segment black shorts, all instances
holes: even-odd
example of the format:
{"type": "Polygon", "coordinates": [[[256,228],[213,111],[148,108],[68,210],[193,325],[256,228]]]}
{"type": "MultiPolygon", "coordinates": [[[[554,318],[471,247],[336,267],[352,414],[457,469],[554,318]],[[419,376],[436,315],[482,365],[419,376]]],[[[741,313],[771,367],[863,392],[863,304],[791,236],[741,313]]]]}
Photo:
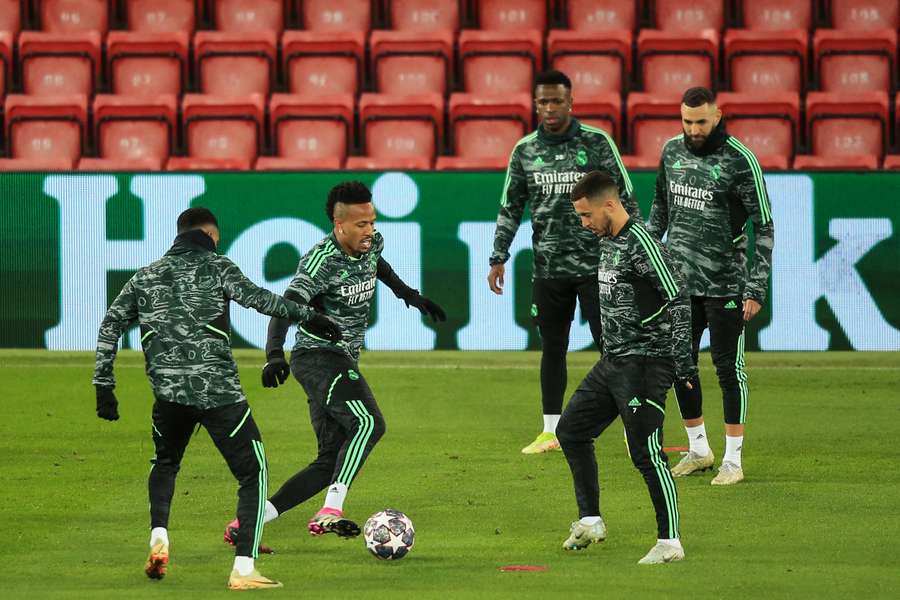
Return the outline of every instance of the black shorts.
{"type": "Polygon", "coordinates": [[[599,327],[600,321],[599,290],[597,276],[586,276],[578,278],[556,279],[544,279],[536,278],[533,282],[533,303],[531,309],[531,315],[536,325],[569,323],[574,319],[576,300],[581,307],[582,315],[586,321],[599,327]]]}

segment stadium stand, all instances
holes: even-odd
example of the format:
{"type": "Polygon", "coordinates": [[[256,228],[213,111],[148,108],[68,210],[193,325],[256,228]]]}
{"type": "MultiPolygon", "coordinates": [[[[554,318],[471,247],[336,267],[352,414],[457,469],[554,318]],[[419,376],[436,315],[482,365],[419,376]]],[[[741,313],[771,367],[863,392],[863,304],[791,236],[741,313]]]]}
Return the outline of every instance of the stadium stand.
{"type": "Polygon", "coordinates": [[[484,30],[507,31],[516,31],[524,29],[538,30],[542,32],[546,30],[547,20],[548,3],[542,0],[479,0],[476,4],[479,27],[484,30]]]}
{"type": "Polygon", "coordinates": [[[858,157],[873,156],[877,162],[884,153],[887,140],[886,132],[888,120],[888,98],[886,92],[871,92],[846,95],[824,92],[811,92],[807,98],[807,126],[812,154],[821,157],[858,157]]]}
{"type": "Polygon", "coordinates": [[[727,92],[718,95],[717,102],[726,120],[728,131],[753,151],[762,166],[767,169],[784,170],[788,168],[795,152],[801,126],[799,93],[793,92],[783,92],[776,94],[743,94],[727,92]]]}
{"type": "MultiPolygon", "coordinates": [[[[471,164],[478,160],[485,159],[503,163],[506,167],[512,147],[531,129],[532,117],[531,95],[525,93],[505,96],[479,95],[461,93],[451,95],[449,110],[449,119],[454,157],[459,159],[455,164],[471,164]]],[[[449,160],[442,163],[443,168],[452,168],[455,161],[449,160]]]]}
{"type": "Polygon", "coordinates": [[[48,161],[66,160],[71,169],[82,154],[87,123],[87,101],[84,95],[64,96],[42,96],[32,97],[21,95],[7,95],[5,102],[5,129],[11,158],[38,161],[48,161]]]}
{"type": "Polygon", "coordinates": [[[718,33],[712,29],[705,29],[698,32],[643,30],[638,35],[637,56],[644,92],[665,95],[680,95],[688,88],[698,86],[715,88],[719,46],[718,33]]]}
{"type": "Polygon", "coordinates": [[[467,30],[461,32],[459,38],[459,51],[465,91],[482,94],[506,94],[523,92],[531,93],[533,77],[536,71],[542,68],[543,40],[542,34],[536,30],[508,31],[481,31],[467,30]]]}
{"type": "Polygon", "coordinates": [[[310,31],[331,32],[367,31],[371,28],[372,4],[369,0],[299,0],[297,4],[302,28],[310,31]]]}
{"type": "Polygon", "coordinates": [[[709,29],[717,31],[723,29],[725,12],[724,7],[724,0],[654,0],[654,17],[657,29],[667,31],[689,33],[694,33],[700,30],[709,29]]]}
{"type": "Polygon", "coordinates": [[[284,27],[284,0],[215,0],[213,5],[215,26],[217,30],[240,33],[272,32],[280,35],[284,27]]]}
{"type": "Polygon", "coordinates": [[[653,94],[641,93],[633,93],[628,96],[627,105],[629,139],[633,140],[631,145],[632,155],[649,161],[655,168],[662,148],[666,141],[682,131],[680,112],[680,97],[665,97],[653,94]]]}
{"type": "Polygon", "coordinates": [[[724,57],[727,76],[731,90],[738,92],[801,92],[805,90],[807,64],[808,33],[804,30],[769,31],[749,30],[728,30],[724,38],[724,57]]]}
{"type": "Polygon", "coordinates": [[[897,32],[892,30],[852,31],[818,29],[814,36],[814,49],[817,71],[819,75],[819,86],[822,91],[849,93],[880,91],[888,92],[896,86],[894,77],[897,54],[897,32]]]}
{"type": "Polygon", "coordinates": [[[24,4],[18,0],[0,0],[0,32],[4,32],[10,35],[10,37],[14,37],[20,32],[22,21],[22,12],[24,9],[24,4]]]}
{"type": "Polygon", "coordinates": [[[366,157],[379,161],[423,159],[429,169],[443,140],[444,102],[440,94],[425,94],[413,96],[393,96],[385,94],[362,94],[359,103],[360,135],[363,141],[366,157]]]}
{"type": "Polygon", "coordinates": [[[53,33],[76,33],[92,31],[96,31],[102,34],[107,31],[109,19],[107,0],[40,0],[40,18],[42,31],[53,33]]]}
{"type": "Polygon", "coordinates": [[[563,2],[564,22],[570,30],[585,31],[614,31],[618,30],[633,31],[637,23],[635,2],[623,2],[619,0],[568,0],[563,2]]]}
{"type": "Polygon", "coordinates": [[[625,30],[593,31],[587,30],[568,31],[563,30],[550,31],[547,41],[548,59],[551,67],[565,72],[573,82],[573,87],[579,97],[608,93],[611,90],[627,90],[632,66],[631,54],[632,40],[632,32],[625,30]]]}
{"type": "Polygon", "coordinates": [[[753,30],[773,32],[795,30],[808,30],[812,27],[813,1],[809,0],[742,0],[740,13],[743,27],[753,30]]]}
{"type": "Polygon", "coordinates": [[[170,95],[153,98],[113,95],[99,95],[94,98],[93,109],[93,118],[99,158],[125,161],[134,161],[141,160],[154,161],[159,169],[168,158],[175,138],[176,127],[177,99],[170,95]]]}
{"type": "Polygon", "coordinates": [[[350,141],[353,129],[354,102],[351,94],[324,96],[277,94],[272,96],[269,106],[271,137],[278,159],[298,163],[315,164],[319,160],[330,161],[322,164],[333,164],[333,168],[341,168],[350,148],[350,141]]]}
{"type": "Polygon", "coordinates": [[[271,31],[247,33],[213,32],[205,31],[196,33],[194,37],[194,55],[198,71],[201,91],[206,94],[225,96],[244,96],[252,94],[267,95],[271,84],[274,80],[274,72],[276,61],[276,34],[271,31]]]}
{"type": "Polygon", "coordinates": [[[830,10],[831,23],[834,28],[861,31],[871,31],[888,28],[896,31],[900,26],[900,4],[895,0],[827,0],[830,10]]]}
{"type": "Polygon", "coordinates": [[[167,168],[171,170],[210,169],[230,169],[243,170],[250,169],[259,152],[264,112],[264,102],[262,96],[256,94],[243,98],[234,98],[195,94],[186,94],[182,102],[182,114],[188,158],[173,157],[169,160],[167,168]]]}

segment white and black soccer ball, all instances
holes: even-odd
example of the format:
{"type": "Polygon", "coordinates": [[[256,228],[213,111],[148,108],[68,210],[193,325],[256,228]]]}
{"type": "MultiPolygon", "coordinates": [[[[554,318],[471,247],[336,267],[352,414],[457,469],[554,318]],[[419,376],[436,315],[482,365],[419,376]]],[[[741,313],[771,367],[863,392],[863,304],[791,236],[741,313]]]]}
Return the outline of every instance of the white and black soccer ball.
{"type": "Polygon", "coordinates": [[[377,558],[385,560],[397,560],[404,557],[414,545],[415,537],[415,531],[411,520],[402,512],[390,509],[386,509],[372,515],[366,522],[364,528],[364,538],[367,549],[377,558]]]}

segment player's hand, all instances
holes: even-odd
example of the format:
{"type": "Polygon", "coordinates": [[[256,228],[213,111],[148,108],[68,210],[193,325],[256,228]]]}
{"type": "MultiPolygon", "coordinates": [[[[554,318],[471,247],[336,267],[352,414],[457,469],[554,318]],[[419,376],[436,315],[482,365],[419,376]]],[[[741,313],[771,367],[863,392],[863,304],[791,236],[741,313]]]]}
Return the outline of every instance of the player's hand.
{"type": "Polygon", "coordinates": [[[272,388],[277,388],[280,384],[284,384],[290,374],[290,368],[283,355],[281,356],[275,356],[269,359],[262,369],[262,383],[263,387],[272,388]]]}
{"type": "Polygon", "coordinates": [[[693,390],[697,385],[698,372],[696,366],[692,366],[692,368],[686,370],[676,375],[676,383],[688,390],[693,390]]]}
{"type": "Polygon", "coordinates": [[[757,313],[761,310],[762,306],[759,302],[750,298],[744,300],[743,305],[743,317],[744,321],[749,321],[756,316],[757,313]]]}
{"type": "Polygon", "coordinates": [[[413,307],[419,310],[423,316],[431,317],[433,322],[442,321],[446,321],[446,314],[442,307],[433,301],[417,292],[404,300],[407,307],[413,307]]]}
{"type": "Polygon", "coordinates": [[[503,291],[505,268],[504,264],[501,263],[492,265],[487,278],[489,286],[492,292],[498,295],[503,295],[503,291]]]}
{"type": "Polygon", "coordinates": [[[119,419],[119,414],[117,409],[118,403],[112,387],[102,386],[95,386],[96,390],[96,412],[98,417],[110,421],[114,421],[119,419]]]}
{"type": "Polygon", "coordinates": [[[334,322],[324,315],[316,312],[312,317],[303,324],[304,329],[316,336],[324,339],[330,342],[337,342],[343,339],[342,333],[338,327],[334,322]]]}

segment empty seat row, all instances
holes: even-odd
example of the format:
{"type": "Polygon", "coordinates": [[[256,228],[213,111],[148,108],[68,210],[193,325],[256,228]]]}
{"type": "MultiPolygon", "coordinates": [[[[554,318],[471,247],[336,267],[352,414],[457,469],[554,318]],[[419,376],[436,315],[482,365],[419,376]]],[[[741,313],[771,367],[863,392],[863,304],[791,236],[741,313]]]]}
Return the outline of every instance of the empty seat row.
{"type": "Polygon", "coordinates": [[[316,31],[368,31],[373,25],[412,31],[458,30],[462,25],[489,30],[506,30],[562,28],[600,31],[614,29],[636,30],[641,23],[661,30],[691,32],[703,29],[722,30],[730,26],[772,31],[792,29],[812,29],[816,22],[840,29],[864,31],[900,26],[897,0],[739,0],[735,10],[727,0],[502,0],[382,0],[126,0],[121,4],[104,0],[0,0],[0,30],[18,32],[22,27],[24,13],[32,12],[40,29],[50,32],[107,31],[111,23],[119,22],[130,30],[153,32],[194,31],[200,21],[222,31],[250,32],[263,31],[279,32],[286,28],[301,28],[316,31]],[[818,14],[828,15],[823,24],[818,14]]]}
{"type": "MultiPolygon", "coordinates": [[[[105,66],[99,33],[55,34],[24,32],[18,42],[21,88],[26,94],[45,95],[89,94],[108,88],[112,93],[155,96],[161,93],[182,94],[191,78],[201,92],[225,95],[267,94],[284,81],[284,89],[292,93],[357,93],[362,90],[368,56],[373,87],[379,92],[397,94],[433,92],[445,95],[454,88],[482,94],[530,92],[534,73],[545,65],[543,39],[538,31],[519,32],[464,31],[456,38],[449,32],[420,33],[377,31],[368,36],[360,32],[326,34],[294,31],[284,33],[280,39],[270,32],[248,34],[197,32],[191,41],[185,33],[151,34],[112,31],[105,39],[105,66]]],[[[576,95],[593,95],[628,88],[632,70],[638,71],[644,92],[679,95],[686,88],[698,85],[717,87],[720,51],[718,34],[709,30],[693,37],[645,29],[638,36],[633,58],[631,33],[622,31],[602,34],[554,30],[547,39],[548,65],[570,74],[576,95]]],[[[806,91],[810,65],[805,31],[767,33],[729,29],[724,40],[725,74],[732,90],[742,92],[806,91]]],[[[821,90],[839,92],[889,91],[896,88],[897,31],[887,30],[866,34],[819,29],[813,37],[814,67],[821,90]]],[[[0,33],[0,95],[11,88],[14,47],[9,35],[0,33]]]]}
{"type": "MultiPolygon", "coordinates": [[[[273,161],[294,166],[312,165],[318,168],[343,164],[346,157],[356,150],[373,160],[430,166],[447,146],[451,155],[442,162],[481,168],[502,168],[515,142],[533,127],[530,95],[524,94],[503,97],[453,94],[446,106],[447,125],[445,129],[445,102],[440,95],[395,96],[364,93],[356,106],[352,95],[322,96],[273,95],[267,105],[259,95],[234,99],[188,93],[180,104],[172,95],[151,99],[102,95],[95,97],[90,113],[84,96],[43,98],[9,95],[5,105],[5,129],[9,157],[20,159],[66,159],[73,165],[83,154],[89,136],[99,158],[162,164],[182,147],[190,158],[218,168],[250,168],[264,147],[273,149],[273,161]]],[[[892,126],[886,93],[859,94],[852,97],[823,93],[809,93],[804,111],[797,94],[759,96],[722,93],[718,101],[727,118],[729,131],[754,150],[765,168],[788,168],[803,131],[812,155],[825,159],[877,161],[884,155],[892,126]]],[[[618,95],[612,94],[577,105],[576,116],[585,122],[615,134],[626,128],[633,166],[653,167],[664,142],[681,131],[679,102],[641,93],[630,94],[627,105],[627,127],[623,127],[618,95]]],[[[894,113],[900,114],[900,99],[894,113]]]]}

